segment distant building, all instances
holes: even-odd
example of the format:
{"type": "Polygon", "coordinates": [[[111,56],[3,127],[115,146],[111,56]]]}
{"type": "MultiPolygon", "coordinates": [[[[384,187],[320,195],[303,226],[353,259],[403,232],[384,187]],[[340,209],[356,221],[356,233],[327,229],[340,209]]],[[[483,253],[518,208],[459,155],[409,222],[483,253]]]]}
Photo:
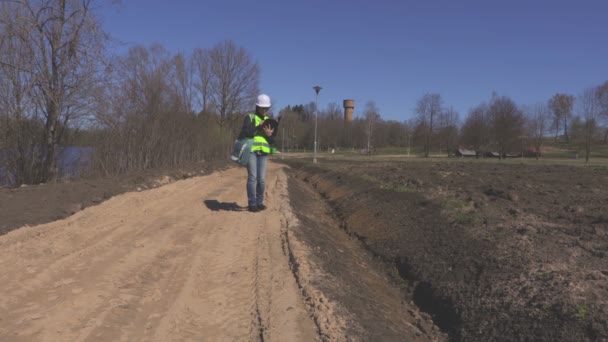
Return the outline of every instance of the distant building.
{"type": "Polygon", "coordinates": [[[476,151],[472,150],[464,149],[460,148],[462,149],[457,149],[455,155],[459,157],[477,157],[477,155],[476,151]]]}

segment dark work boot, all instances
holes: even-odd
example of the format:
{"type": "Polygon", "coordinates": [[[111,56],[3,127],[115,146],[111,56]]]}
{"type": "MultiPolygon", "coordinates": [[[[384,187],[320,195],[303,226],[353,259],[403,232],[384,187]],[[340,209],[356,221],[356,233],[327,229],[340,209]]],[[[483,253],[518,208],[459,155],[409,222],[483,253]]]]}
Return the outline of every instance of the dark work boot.
{"type": "Polygon", "coordinates": [[[268,208],[263,204],[259,204],[257,207],[257,209],[260,211],[262,211],[268,208]]]}
{"type": "Polygon", "coordinates": [[[257,206],[253,206],[251,205],[248,207],[248,211],[253,212],[258,212],[259,210],[257,206]]]}

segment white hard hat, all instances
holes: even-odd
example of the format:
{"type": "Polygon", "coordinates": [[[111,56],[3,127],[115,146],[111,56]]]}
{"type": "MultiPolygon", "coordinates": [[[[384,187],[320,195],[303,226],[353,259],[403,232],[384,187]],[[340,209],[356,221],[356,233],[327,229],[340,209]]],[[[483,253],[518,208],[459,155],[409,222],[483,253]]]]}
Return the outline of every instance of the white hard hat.
{"type": "Polygon", "coordinates": [[[256,107],[257,106],[266,108],[271,107],[271,103],[270,98],[269,96],[265,94],[262,94],[257,97],[256,107]]]}

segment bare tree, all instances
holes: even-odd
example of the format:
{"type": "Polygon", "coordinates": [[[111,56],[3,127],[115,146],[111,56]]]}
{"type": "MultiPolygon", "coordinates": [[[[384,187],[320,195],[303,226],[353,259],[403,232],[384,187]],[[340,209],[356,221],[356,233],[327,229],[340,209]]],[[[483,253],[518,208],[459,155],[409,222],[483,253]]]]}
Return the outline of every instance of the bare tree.
{"type": "Polygon", "coordinates": [[[56,149],[61,140],[63,129],[73,120],[87,112],[93,87],[96,82],[102,54],[106,39],[98,20],[92,11],[92,0],[56,0],[34,1],[25,0],[1,4],[3,27],[9,29],[3,33],[18,41],[22,49],[7,52],[3,57],[9,57],[0,63],[3,68],[14,68],[29,74],[35,82],[30,97],[44,117],[44,133],[40,142],[41,160],[41,171],[38,181],[45,181],[56,177],[56,149]],[[18,66],[10,62],[17,58],[21,61],[18,66]]]}
{"type": "Polygon", "coordinates": [[[371,155],[371,150],[372,146],[374,129],[376,125],[381,119],[380,115],[379,110],[374,101],[368,101],[365,106],[365,112],[364,112],[366,124],[367,149],[367,153],[371,155]]]}
{"type": "Polygon", "coordinates": [[[211,76],[209,50],[200,48],[196,48],[191,57],[190,62],[193,69],[195,78],[194,83],[200,103],[200,113],[209,114],[210,92],[211,76]]]}
{"type": "Polygon", "coordinates": [[[588,163],[592,147],[593,140],[597,130],[597,124],[601,114],[600,96],[599,95],[600,87],[593,87],[585,90],[579,97],[578,105],[583,119],[583,145],[585,152],[585,161],[588,163]]]}
{"type": "Polygon", "coordinates": [[[410,118],[410,119],[403,122],[405,139],[407,140],[407,153],[408,157],[411,153],[412,149],[412,144],[415,131],[416,124],[416,120],[414,118],[410,118]]]}
{"type": "Polygon", "coordinates": [[[503,97],[495,96],[489,106],[489,113],[492,125],[492,136],[497,145],[500,158],[503,158],[506,154],[511,152],[518,144],[523,132],[523,115],[513,100],[507,97],[503,97]]]}
{"type": "Polygon", "coordinates": [[[458,135],[458,120],[459,114],[451,107],[441,111],[438,118],[438,130],[439,150],[441,151],[442,146],[445,146],[448,157],[450,152],[454,147],[456,143],[456,139],[458,135]]]}
{"type": "MultiPolygon", "coordinates": [[[[287,151],[297,150],[306,144],[305,138],[307,131],[310,131],[310,122],[303,122],[300,114],[288,106],[280,111],[279,114],[281,117],[281,122],[278,135],[277,136],[283,145],[284,142],[284,149],[287,151]]],[[[300,106],[295,106],[299,110],[300,106]]]]}
{"type": "MultiPolygon", "coordinates": [[[[579,150],[585,151],[585,122],[584,118],[580,115],[575,115],[572,120],[570,126],[571,145],[576,149],[576,155],[578,159],[579,150]]],[[[577,106],[581,106],[578,103],[577,106]]]]}
{"type": "MultiPolygon", "coordinates": [[[[336,102],[332,102],[327,105],[326,110],[320,112],[319,136],[321,137],[318,141],[324,141],[328,150],[332,148],[338,147],[339,143],[343,140],[342,136],[344,131],[343,126],[342,109],[336,102]]],[[[320,142],[318,146],[321,146],[320,142]]]]}
{"type": "Polygon", "coordinates": [[[23,8],[15,7],[7,3],[0,3],[1,9],[0,16],[0,183],[16,185],[38,181],[41,173],[40,162],[42,160],[39,147],[43,131],[41,125],[40,113],[36,106],[33,95],[35,84],[30,60],[22,57],[29,54],[29,48],[21,37],[19,32],[13,23],[14,17],[23,15],[23,8]]]}
{"type": "Polygon", "coordinates": [[[568,123],[572,118],[572,113],[574,102],[574,96],[566,94],[557,93],[549,100],[548,104],[554,115],[554,119],[556,131],[556,140],[560,125],[560,119],[563,123],[564,137],[569,143],[570,139],[568,132],[568,123]]]}
{"type": "MultiPolygon", "coordinates": [[[[163,113],[169,110],[168,98],[170,93],[169,77],[171,72],[170,54],[161,45],[154,45],[148,49],[142,46],[131,47],[126,55],[119,57],[115,63],[116,76],[114,82],[110,85],[113,96],[112,103],[113,114],[118,122],[116,126],[117,131],[107,137],[107,155],[106,168],[112,173],[121,173],[136,169],[140,170],[159,166],[160,152],[163,147],[163,133],[160,129],[167,129],[163,113]],[[115,144],[124,147],[119,150],[115,144]]],[[[103,148],[98,148],[99,155],[103,152],[103,148]]]]}
{"type": "Polygon", "coordinates": [[[99,132],[96,144],[95,169],[107,174],[119,174],[134,170],[141,170],[162,167],[173,167],[187,163],[225,157],[222,148],[222,140],[226,138],[220,130],[217,121],[210,116],[196,115],[195,108],[193,79],[197,72],[183,58],[181,54],[172,55],[161,45],[154,45],[149,48],[138,46],[131,48],[126,55],[115,59],[111,81],[97,91],[100,95],[95,110],[99,132]]]}
{"type": "Polygon", "coordinates": [[[251,109],[255,98],[259,91],[259,66],[245,49],[237,46],[233,41],[226,41],[218,44],[209,51],[209,68],[211,76],[209,83],[209,96],[210,104],[218,115],[219,125],[221,129],[226,128],[230,121],[236,119],[235,115],[242,114],[251,109]]]}
{"type": "Polygon", "coordinates": [[[470,110],[461,130],[461,135],[462,143],[467,147],[478,151],[489,143],[489,132],[490,128],[489,115],[489,109],[487,105],[482,103],[470,110]]]}
{"type": "Polygon", "coordinates": [[[324,116],[329,119],[334,120],[343,120],[343,111],[341,106],[334,102],[332,102],[327,105],[327,108],[324,113],[324,116]]]}
{"type": "Polygon", "coordinates": [[[547,131],[547,124],[550,118],[550,112],[547,105],[538,103],[534,106],[526,111],[527,112],[528,134],[532,141],[534,148],[535,157],[538,161],[539,158],[544,136],[547,131]]]}
{"type": "Polygon", "coordinates": [[[434,125],[434,121],[442,110],[442,100],[440,95],[435,93],[426,93],[417,101],[416,112],[418,118],[419,124],[425,126],[424,147],[424,156],[428,158],[430,148],[431,140],[433,133],[434,125]]]}
{"type": "Polygon", "coordinates": [[[360,149],[367,152],[367,146],[368,126],[367,122],[364,117],[355,117],[351,125],[352,137],[352,145],[354,149],[360,149]]]}
{"type": "Polygon", "coordinates": [[[192,64],[187,62],[184,56],[180,52],[172,58],[173,68],[173,75],[171,78],[171,87],[174,94],[174,100],[178,101],[175,105],[179,111],[188,113],[193,111],[194,86],[192,64]]]}
{"type": "Polygon", "coordinates": [[[407,142],[407,130],[406,125],[402,122],[397,121],[393,120],[385,121],[386,130],[386,134],[382,134],[385,138],[386,144],[390,146],[397,146],[402,147],[406,146],[407,142]]]}
{"type": "Polygon", "coordinates": [[[604,125],[603,144],[608,144],[608,80],[598,87],[597,91],[597,95],[600,107],[601,117],[601,121],[604,125]]]}

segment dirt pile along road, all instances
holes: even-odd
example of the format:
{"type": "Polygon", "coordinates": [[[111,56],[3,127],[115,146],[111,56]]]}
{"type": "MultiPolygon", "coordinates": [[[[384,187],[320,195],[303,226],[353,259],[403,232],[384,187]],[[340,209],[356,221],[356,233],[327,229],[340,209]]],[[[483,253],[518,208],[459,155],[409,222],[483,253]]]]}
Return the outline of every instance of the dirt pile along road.
{"type": "MultiPolygon", "coordinates": [[[[245,169],[234,168],[180,181],[147,191],[126,193],[80,211],[70,217],[49,223],[16,229],[0,237],[0,341],[290,341],[401,341],[441,341],[446,339],[429,317],[403,298],[399,282],[389,279],[386,269],[337,226],[322,199],[301,182],[288,179],[284,166],[270,163],[267,177],[266,203],[270,209],[260,214],[245,211],[245,169]]],[[[42,186],[10,191],[11,196],[53,196],[57,189],[42,186]]],[[[16,222],[26,222],[23,213],[5,209],[4,214],[16,222]]],[[[72,203],[74,195],[63,199],[72,203]]]]}

